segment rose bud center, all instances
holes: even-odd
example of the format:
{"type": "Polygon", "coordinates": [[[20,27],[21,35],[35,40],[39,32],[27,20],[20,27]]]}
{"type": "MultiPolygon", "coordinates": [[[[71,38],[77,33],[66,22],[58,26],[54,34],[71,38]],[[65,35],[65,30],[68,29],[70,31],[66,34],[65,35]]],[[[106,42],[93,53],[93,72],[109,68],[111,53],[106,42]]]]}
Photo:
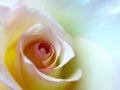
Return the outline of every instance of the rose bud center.
{"type": "Polygon", "coordinates": [[[24,53],[29,60],[31,60],[34,65],[39,69],[41,68],[41,69],[46,67],[50,65],[52,63],[51,60],[52,55],[53,57],[54,48],[53,50],[52,45],[49,45],[51,44],[45,41],[36,41],[38,42],[34,42],[27,45],[24,50],[24,53]],[[47,64],[44,64],[44,63],[46,60],[47,64]]]}

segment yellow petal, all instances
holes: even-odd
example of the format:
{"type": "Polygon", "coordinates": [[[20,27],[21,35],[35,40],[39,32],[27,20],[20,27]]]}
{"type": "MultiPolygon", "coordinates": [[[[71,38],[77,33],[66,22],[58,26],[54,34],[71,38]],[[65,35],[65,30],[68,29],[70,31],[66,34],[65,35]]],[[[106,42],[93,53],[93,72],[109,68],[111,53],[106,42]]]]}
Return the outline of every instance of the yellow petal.
{"type": "Polygon", "coordinates": [[[6,39],[5,34],[3,27],[0,26],[0,43],[1,41],[0,48],[0,89],[3,90],[8,90],[6,89],[10,90],[9,89],[11,90],[11,88],[14,89],[21,90],[21,89],[14,79],[11,75],[9,71],[8,71],[6,66],[5,63],[4,58],[6,50],[5,46],[6,48],[6,43],[5,45],[6,41],[5,43],[6,39]],[[7,84],[7,88],[6,86],[7,84]]]}
{"type": "Polygon", "coordinates": [[[4,82],[0,81],[0,90],[11,90],[11,88],[3,83],[4,82]]]}

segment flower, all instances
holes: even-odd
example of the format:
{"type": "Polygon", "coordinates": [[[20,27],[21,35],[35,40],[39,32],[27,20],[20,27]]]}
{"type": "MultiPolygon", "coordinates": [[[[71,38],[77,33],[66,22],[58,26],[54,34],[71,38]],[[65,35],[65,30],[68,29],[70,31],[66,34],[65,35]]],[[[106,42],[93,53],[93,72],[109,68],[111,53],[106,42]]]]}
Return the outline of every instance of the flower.
{"type": "MultiPolygon", "coordinates": [[[[9,71],[15,80],[20,86],[22,89],[26,90],[30,89],[31,90],[37,89],[35,90],[45,89],[43,90],[51,89],[55,89],[59,87],[59,89],[65,89],[67,85],[70,82],[78,80],[81,76],[81,71],[79,70],[74,70],[77,71],[72,74],[69,74],[73,72],[73,70],[68,70],[68,68],[66,72],[61,68],[64,67],[68,63],[74,56],[74,52],[72,46],[71,38],[55,20],[44,12],[33,9],[23,4],[18,4],[12,8],[2,7],[1,8],[1,24],[4,26],[6,34],[4,38],[6,39],[5,43],[5,52],[3,56],[5,60],[5,63],[9,71]],[[62,75],[62,73],[67,73],[64,75],[62,75]],[[67,74],[68,71],[69,75],[67,74]]],[[[16,87],[11,86],[12,88],[17,90],[16,87]]],[[[8,82],[6,82],[9,86],[8,82]]],[[[72,68],[71,66],[70,69],[72,68]]]]}
{"type": "MultiPolygon", "coordinates": [[[[73,36],[73,41],[74,46],[71,45],[71,40],[68,34],[62,30],[61,26],[58,25],[50,16],[48,20],[44,17],[45,13],[41,12],[40,14],[36,13],[35,9],[29,8],[26,9],[26,6],[22,5],[17,5],[10,10],[6,7],[1,7],[1,16],[0,20],[2,24],[0,37],[2,38],[1,41],[2,42],[0,51],[1,57],[1,72],[0,74],[2,85],[6,85],[13,88],[17,90],[21,89],[21,87],[26,90],[31,89],[29,90],[39,89],[39,85],[41,89],[57,89],[64,90],[62,89],[81,90],[119,90],[119,73],[117,69],[117,65],[115,59],[112,59],[110,55],[104,50],[97,45],[95,43],[91,42],[92,40],[99,44],[105,48],[105,42],[101,42],[108,36],[105,34],[103,39],[101,35],[96,36],[97,32],[101,32],[100,29],[105,30],[101,33],[105,32],[109,33],[111,32],[107,30],[112,30],[114,23],[108,22],[114,20],[118,11],[116,12],[117,3],[113,4],[113,0],[109,1],[96,0],[94,1],[86,1],[88,0],[82,1],[78,0],[74,1],[69,1],[70,5],[67,5],[68,1],[64,0],[59,1],[59,6],[57,0],[51,3],[47,0],[43,1],[39,0],[34,3],[32,1],[28,1],[27,4],[33,7],[40,9],[40,4],[46,7],[42,10],[47,11],[57,19],[65,29],[67,31],[73,36]],[[50,79],[52,77],[59,76],[56,78],[60,78],[61,71],[59,71],[49,77],[47,74],[54,72],[53,67],[48,70],[42,70],[42,63],[40,66],[36,64],[42,62],[36,62],[33,60],[34,54],[34,50],[39,49],[40,53],[48,53],[54,56],[53,53],[54,52],[58,53],[60,51],[58,50],[59,46],[58,41],[65,44],[62,46],[67,46],[68,52],[72,52],[68,60],[74,56],[73,47],[75,52],[75,58],[67,63],[63,68],[62,78],[65,78],[75,70],[79,67],[83,73],[82,78],[78,80],[81,75],[80,71],[74,78],[73,76],[74,81],[77,76],[77,80],[76,82],[66,83],[65,82],[59,83],[51,83],[58,80],[54,78],[50,79]],[[41,81],[36,73],[34,72],[38,72],[42,77],[41,81]],[[34,35],[38,35],[39,37],[39,32],[44,33],[40,35],[42,39],[34,35]],[[30,46],[29,52],[32,51],[32,55],[26,52],[30,46]],[[83,37],[91,39],[90,41],[88,40],[83,39],[83,37]],[[115,15],[112,19],[105,19],[110,17],[115,15]],[[106,25],[111,23],[111,28],[106,25]],[[50,27],[53,32],[48,32],[50,27]],[[99,7],[93,10],[94,6],[99,7]],[[39,15],[44,16],[39,19],[39,15]],[[39,23],[37,22],[40,20],[44,20],[39,23]],[[31,68],[35,66],[38,69],[31,68]],[[49,38],[50,42],[45,39],[49,38]],[[39,1],[43,3],[35,3],[39,1]],[[26,10],[31,11],[26,13],[26,10]],[[16,61],[16,54],[17,56],[17,64],[16,61]],[[55,49],[51,47],[58,47],[55,49]],[[33,63],[31,65],[30,59],[33,63]],[[45,78],[48,82],[44,81],[45,78]],[[43,48],[41,50],[41,44],[43,48]],[[54,39],[55,42],[51,41],[54,39]],[[17,47],[17,53],[16,50],[16,45],[17,47]],[[49,33],[51,37],[47,34],[49,33]],[[3,61],[5,61],[5,66],[3,61]],[[14,64],[17,65],[18,66],[14,66],[14,64]],[[18,67],[17,69],[13,67],[18,67]],[[6,68],[7,65],[8,71],[6,68]],[[96,13],[96,11],[100,11],[96,13]],[[27,16],[31,16],[30,18],[27,16]],[[106,20],[103,22],[101,21],[106,20]],[[53,22],[53,24],[50,23],[53,22]],[[15,35],[12,34],[15,33],[15,35]],[[33,40],[38,40],[36,41],[33,40]]],[[[49,61],[44,65],[48,66],[49,61]]],[[[109,40],[111,36],[106,39],[109,40]]],[[[111,50],[111,48],[107,50],[111,50]]],[[[41,57],[46,58],[47,57],[41,57]]]]}

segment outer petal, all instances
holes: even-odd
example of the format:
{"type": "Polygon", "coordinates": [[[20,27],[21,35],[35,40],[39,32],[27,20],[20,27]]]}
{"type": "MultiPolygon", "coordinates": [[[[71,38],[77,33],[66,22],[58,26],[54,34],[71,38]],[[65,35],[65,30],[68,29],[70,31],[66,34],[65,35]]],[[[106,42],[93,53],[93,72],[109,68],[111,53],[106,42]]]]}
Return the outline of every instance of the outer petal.
{"type": "Polygon", "coordinates": [[[33,0],[35,1],[29,0],[25,0],[27,4],[28,3],[31,6],[37,8],[45,10],[55,17],[60,24],[61,22],[61,24],[65,29],[66,30],[72,35],[77,36],[75,35],[79,36],[83,36],[87,31],[86,28],[88,28],[86,24],[86,23],[90,22],[90,24],[93,20],[96,21],[102,17],[103,17],[110,11],[115,7],[119,6],[119,0],[73,0],[75,1],[71,0],[53,0],[52,2],[48,0],[33,0]]]}
{"type": "Polygon", "coordinates": [[[23,32],[34,24],[39,23],[40,23],[51,29],[55,34],[59,36],[70,44],[73,43],[69,41],[70,37],[64,30],[52,17],[45,13],[41,11],[36,10],[27,6],[23,4],[19,4],[21,3],[18,4],[15,6],[11,8],[6,9],[6,7],[1,7],[0,10],[1,15],[0,17],[4,17],[2,18],[0,18],[0,22],[5,26],[5,31],[9,40],[8,39],[8,43],[10,43],[16,40],[23,32]],[[63,36],[64,33],[66,33],[66,37],[63,36]],[[2,9],[4,8],[5,10],[2,9]],[[14,36],[13,34],[14,32],[14,36]]]}
{"type": "Polygon", "coordinates": [[[3,90],[8,90],[6,89],[11,90],[12,89],[17,90],[21,90],[21,88],[19,86],[10,74],[10,72],[8,71],[4,62],[4,55],[6,50],[5,46],[6,48],[5,42],[6,40],[4,31],[2,30],[4,30],[0,25],[0,44],[1,42],[0,47],[0,89],[3,90]]]}
{"type": "Polygon", "coordinates": [[[13,78],[10,74],[8,70],[6,69],[5,65],[1,65],[0,68],[0,78],[1,82],[0,89],[3,90],[7,90],[5,89],[12,90],[14,89],[15,90],[23,90],[21,88],[13,78]]]}
{"type": "Polygon", "coordinates": [[[119,86],[119,74],[118,72],[116,63],[114,61],[108,53],[100,47],[94,43],[90,41],[84,39],[76,38],[75,40],[75,44],[77,48],[76,49],[76,59],[79,60],[79,64],[81,68],[83,71],[83,78],[81,79],[77,89],[75,90],[118,90],[120,89],[119,86]]]}
{"type": "Polygon", "coordinates": [[[3,90],[11,90],[13,88],[11,88],[5,84],[1,81],[0,82],[0,89],[3,90]]]}
{"type": "Polygon", "coordinates": [[[13,1],[9,0],[3,0],[5,1],[1,1],[0,4],[1,5],[8,6],[12,6],[19,0],[11,0],[13,1]]]}

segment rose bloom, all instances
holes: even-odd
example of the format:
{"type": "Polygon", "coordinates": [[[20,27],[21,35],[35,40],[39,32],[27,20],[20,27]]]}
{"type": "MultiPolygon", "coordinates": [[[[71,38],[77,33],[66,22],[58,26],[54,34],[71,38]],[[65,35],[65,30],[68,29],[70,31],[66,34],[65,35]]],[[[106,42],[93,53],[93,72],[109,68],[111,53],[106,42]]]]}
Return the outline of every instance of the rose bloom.
{"type": "Polygon", "coordinates": [[[55,0],[51,1],[47,0],[25,0],[15,1],[5,0],[0,3],[0,42],[1,40],[0,49],[0,90],[70,90],[120,90],[119,82],[120,84],[120,61],[119,54],[120,50],[119,36],[120,32],[119,31],[119,15],[120,11],[119,0],[83,0],[55,0]]]}

